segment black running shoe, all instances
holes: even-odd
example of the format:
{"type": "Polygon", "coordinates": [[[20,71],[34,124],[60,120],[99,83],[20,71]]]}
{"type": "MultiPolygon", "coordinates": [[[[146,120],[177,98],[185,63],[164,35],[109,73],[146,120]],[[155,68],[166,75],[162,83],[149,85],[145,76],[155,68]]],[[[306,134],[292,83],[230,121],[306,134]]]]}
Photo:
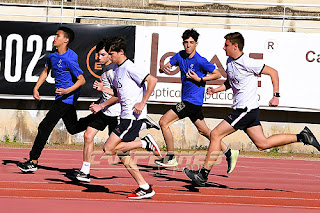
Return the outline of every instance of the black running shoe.
{"type": "Polygon", "coordinates": [[[183,171],[196,185],[201,186],[205,186],[206,183],[208,179],[203,177],[201,173],[200,174],[200,170],[194,171],[196,170],[191,170],[187,168],[183,168],[183,171]]]}
{"type": "Polygon", "coordinates": [[[85,182],[89,182],[91,181],[90,178],[90,174],[86,174],[81,171],[79,171],[75,173],[75,178],[79,181],[85,182]]]}
{"type": "Polygon", "coordinates": [[[33,172],[37,170],[38,168],[37,164],[33,163],[33,161],[32,160],[28,160],[22,163],[20,161],[17,165],[19,169],[23,172],[33,172]]]}
{"type": "Polygon", "coordinates": [[[155,195],[155,191],[152,189],[151,184],[148,190],[145,190],[139,187],[139,188],[133,191],[132,192],[132,193],[128,195],[128,198],[131,199],[138,199],[149,198],[155,195]]]}
{"type": "Polygon", "coordinates": [[[159,124],[152,119],[152,118],[147,115],[145,119],[143,119],[143,122],[146,123],[147,129],[149,129],[153,128],[157,130],[160,130],[160,128],[159,124]]]}
{"type": "Polygon", "coordinates": [[[302,142],[306,145],[311,145],[315,147],[319,152],[320,150],[320,145],[316,138],[311,131],[306,125],[303,130],[299,133],[304,136],[304,140],[302,141],[300,142],[302,142]]]}

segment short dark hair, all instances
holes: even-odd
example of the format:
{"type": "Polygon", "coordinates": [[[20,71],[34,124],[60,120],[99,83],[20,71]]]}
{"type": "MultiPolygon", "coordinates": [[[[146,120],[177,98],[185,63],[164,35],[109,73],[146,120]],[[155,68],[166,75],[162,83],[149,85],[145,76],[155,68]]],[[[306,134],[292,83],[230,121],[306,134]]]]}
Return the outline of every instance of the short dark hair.
{"type": "Polygon", "coordinates": [[[120,37],[114,37],[110,39],[110,48],[108,48],[112,51],[119,52],[122,50],[123,50],[125,54],[126,52],[126,42],[124,38],[120,37]]]}
{"type": "Polygon", "coordinates": [[[197,31],[192,28],[193,29],[189,29],[185,31],[184,32],[182,36],[182,39],[185,40],[191,37],[197,42],[198,40],[199,35],[200,35],[197,31]]]}
{"type": "Polygon", "coordinates": [[[226,37],[223,37],[227,40],[228,40],[233,44],[237,43],[240,51],[243,51],[244,45],[244,38],[241,33],[237,32],[232,32],[234,33],[230,33],[224,36],[226,37]]]}
{"type": "Polygon", "coordinates": [[[67,27],[63,26],[59,27],[58,30],[60,30],[64,32],[66,38],[67,37],[69,40],[68,44],[69,44],[74,40],[75,36],[74,31],[71,29],[67,27]]]}
{"type": "Polygon", "coordinates": [[[97,54],[100,50],[105,49],[106,52],[108,52],[110,48],[110,39],[108,38],[104,38],[98,42],[96,46],[96,52],[97,54]]]}

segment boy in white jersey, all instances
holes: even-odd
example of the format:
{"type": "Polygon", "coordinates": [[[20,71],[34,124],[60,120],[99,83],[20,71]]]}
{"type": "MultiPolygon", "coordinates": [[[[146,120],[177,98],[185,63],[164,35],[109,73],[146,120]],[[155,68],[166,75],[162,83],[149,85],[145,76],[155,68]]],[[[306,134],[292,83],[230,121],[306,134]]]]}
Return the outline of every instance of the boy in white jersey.
{"type": "Polygon", "coordinates": [[[227,79],[223,85],[215,89],[210,86],[207,90],[207,94],[212,94],[232,88],[234,95],[232,108],[234,109],[222,122],[211,131],[210,144],[206,158],[203,167],[197,171],[184,168],[185,174],[199,186],[204,186],[208,178],[208,175],[221,150],[221,142],[223,138],[239,129],[244,130],[259,150],[263,150],[279,146],[296,142],[302,142],[306,145],[311,145],[320,151],[320,146],[317,140],[307,126],[298,134],[280,134],[271,136],[266,138],[259,120],[259,106],[257,93],[258,83],[258,74],[265,74],[270,76],[273,84],[273,97],[269,102],[269,106],[278,106],[279,102],[279,81],[278,72],[274,69],[261,63],[260,61],[249,58],[247,55],[243,54],[244,40],[243,36],[239,32],[227,34],[224,38],[226,39],[224,49],[228,57],[227,64],[227,79]]]}
{"type": "MultiPolygon", "coordinates": [[[[80,181],[90,182],[90,162],[92,153],[94,149],[94,138],[98,131],[103,131],[108,125],[108,134],[110,135],[115,128],[118,124],[118,118],[120,114],[121,108],[120,104],[117,97],[112,96],[104,92],[102,92],[102,96],[97,103],[92,103],[89,108],[93,113],[84,118],[79,119],[82,120],[84,119],[88,126],[84,134],[83,164],[81,170],[76,172],[71,178],[74,178],[80,181]]],[[[108,52],[110,46],[110,42],[107,38],[103,38],[96,46],[96,51],[98,54],[98,58],[103,70],[100,81],[95,81],[93,87],[98,91],[102,91],[105,86],[105,88],[111,88],[114,77],[114,72],[113,68],[115,64],[111,62],[108,52]]],[[[153,124],[157,124],[151,119],[149,118],[145,120],[144,119],[143,128],[160,128],[153,124]]]]}
{"type": "MultiPolygon", "coordinates": [[[[86,119],[87,127],[84,133],[83,164],[81,170],[76,172],[72,178],[74,178],[80,181],[90,182],[90,160],[94,147],[94,138],[98,131],[103,131],[108,125],[108,130],[109,136],[118,123],[118,117],[120,114],[120,104],[117,102],[118,98],[112,96],[106,93],[102,93],[102,97],[99,99],[98,103],[92,103],[89,108],[93,113],[84,118],[79,119],[81,120],[86,119]]],[[[111,88],[112,83],[114,76],[113,66],[116,64],[111,63],[109,56],[107,52],[109,48],[109,44],[106,38],[99,42],[96,46],[96,51],[98,54],[99,61],[102,67],[103,72],[100,79],[100,82],[95,81],[93,88],[101,92],[103,87],[111,88]]]]}
{"type": "Polygon", "coordinates": [[[133,62],[128,59],[125,55],[126,51],[126,44],[124,39],[116,37],[111,40],[110,48],[108,52],[110,56],[111,61],[116,64],[114,68],[115,74],[113,82],[114,89],[105,88],[102,90],[111,95],[117,96],[121,105],[120,123],[113,131],[106,142],[103,149],[106,154],[118,154],[128,171],[138,184],[139,185],[138,189],[128,196],[128,198],[135,199],[139,199],[152,197],[155,193],[149,184],[143,178],[136,164],[127,152],[133,149],[140,148],[145,148],[150,151],[153,151],[156,155],[161,157],[160,150],[152,136],[149,134],[140,140],[134,141],[139,135],[139,131],[141,127],[143,120],[146,116],[147,110],[145,106],[154,89],[157,82],[156,78],[146,73],[142,69],[138,69],[133,62]],[[144,86],[146,81],[148,84],[147,88],[144,86]]]}

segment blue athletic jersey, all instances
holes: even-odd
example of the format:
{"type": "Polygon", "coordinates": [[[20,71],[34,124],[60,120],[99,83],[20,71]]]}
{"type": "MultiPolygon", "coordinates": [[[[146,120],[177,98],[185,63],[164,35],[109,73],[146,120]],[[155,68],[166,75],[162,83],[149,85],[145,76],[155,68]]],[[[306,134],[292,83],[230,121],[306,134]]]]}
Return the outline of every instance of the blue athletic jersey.
{"type": "Polygon", "coordinates": [[[181,75],[182,89],[182,101],[187,101],[193,104],[198,105],[202,105],[203,103],[205,88],[205,82],[201,83],[193,80],[186,77],[186,73],[190,70],[194,71],[200,78],[206,76],[207,72],[212,73],[216,67],[205,59],[205,58],[201,56],[196,52],[192,58],[187,58],[184,50],[183,50],[173,56],[170,60],[170,64],[173,66],[179,66],[181,75]]]}
{"type": "MultiPolygon", "coordinates": [[[[63,55],[59,55],[57,51],[50,53],[48,57],[47,64],[48,68],[52,70],[53,77],[55,78],[55,89],[59,88],[63,88],[65,89],[70,87],[74,85],[74,82],[76,82],[79,75],[83,74],[83,72],[80,68],[78,62],[78,56],[72,49],[68,49],[63,55]]],[[[74,104],[77,100],[80,95],[80,87],[78,89],[68,94],[62,96],[60,95],[56,95],[55,100],[59,99],[68,104],[74,104]]]]}

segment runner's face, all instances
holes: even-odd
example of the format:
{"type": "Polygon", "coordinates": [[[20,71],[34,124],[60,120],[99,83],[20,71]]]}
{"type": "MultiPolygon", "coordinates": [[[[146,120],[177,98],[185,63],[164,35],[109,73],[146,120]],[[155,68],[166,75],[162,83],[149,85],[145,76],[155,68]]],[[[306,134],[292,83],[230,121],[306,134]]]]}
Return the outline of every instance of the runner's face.
{"type": "Polygon", "coordinates": [[[226,39],[225,44],[223,48],[225,51],[227,56],[232,57],[234,52],[236,48],[235,49],[235,44],[232,44],[228,39],[227,41],[226,39]]]}
{"type": "Polygon", "coordinates": [[[190,38],[184,40],[183,43],[183,45],[187,55],[191,55],[195,53],[197,44],[199,43],[197,42],[191,37],[188,37],[190,38]]]}
{"type": "Polygon", "coordinates": [[[120,64],[120,60],[122,59],[120,59],[121,55],[121,52],[118,52],[109,50],[108,54],[109,54],[111,62],[114,63],[120,64]]]}
{"type": "Polygon", "coordinates": [[[110,57],[109,54],[104,50],[106,49],[101,49],[98,53],[99,61],[101,65],[105,65],[110,61],[110,57]]]}
{"type": "Polygon", "coordinates": [[[56,34],[54,39],[53,44],[55,47],[59,47],[63,45],[64,43],[68,43],[69,39],[66,37],[65,36],[65,32],[61,30],[58,30],[56,34]]]}

